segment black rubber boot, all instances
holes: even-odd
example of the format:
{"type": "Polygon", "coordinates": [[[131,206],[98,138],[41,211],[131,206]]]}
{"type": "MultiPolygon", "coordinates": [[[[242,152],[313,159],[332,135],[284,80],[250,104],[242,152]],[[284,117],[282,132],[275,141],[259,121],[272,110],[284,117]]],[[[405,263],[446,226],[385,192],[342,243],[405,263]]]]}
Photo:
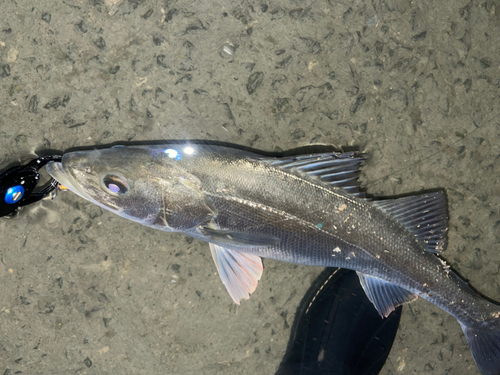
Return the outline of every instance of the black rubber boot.
{"type": "Polygon", "coordinates": [[[354,271],[331,268],[326,268],[315,281],[304,297],[298,309],[294,322],[287,352],[276,375],[377,375],[383,366],[391,349],[399,324],[402,308],[399,307],[385,319],[381,318],[376,310],[365,294],[354,271]]]}

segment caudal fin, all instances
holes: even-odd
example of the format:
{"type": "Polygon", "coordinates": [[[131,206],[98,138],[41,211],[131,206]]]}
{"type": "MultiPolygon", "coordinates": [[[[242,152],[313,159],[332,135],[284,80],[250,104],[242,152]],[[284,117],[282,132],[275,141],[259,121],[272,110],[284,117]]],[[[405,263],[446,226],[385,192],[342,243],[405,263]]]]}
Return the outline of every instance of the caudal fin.
{"type": "Polygon", "coordinates": [[[495,320],[490,322],[485,322],[480,326],[476,326],[472,327],[461,324],[462,328],[470,347],[475,362],[482,375],[500,375],[500,322],[495,320]]]}

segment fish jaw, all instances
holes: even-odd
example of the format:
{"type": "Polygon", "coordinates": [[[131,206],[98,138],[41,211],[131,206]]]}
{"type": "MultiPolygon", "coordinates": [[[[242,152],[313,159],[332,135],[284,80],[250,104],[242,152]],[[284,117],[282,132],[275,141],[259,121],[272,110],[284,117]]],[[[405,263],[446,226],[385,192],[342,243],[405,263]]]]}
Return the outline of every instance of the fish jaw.
{"type": "MultiPolygon", "coordinates": [[[[97,202],[92,198],[82,189],[80,184],[76,183],[73,177],[64,167],[62,162],[49,162],[46,167],[46,169],[49,175],[69,190],[83,198],[97,204],[97,202]]],[[[63,159],[67,156],[64,154],[63,159]]]]}
{"type": "Polygon", "coordinates": [[[82,198],[103,208],[123,216],[121,208],[114,202],[114,197],[104,193],[101,188],[99,181],[89,166],[96,157],[95,153],[99,151],[83,151],[81,152],[73,152],[64,154],[62,158],[61,162],[49,162],[46,167],[47,172],[62,185],[82,198]]]}

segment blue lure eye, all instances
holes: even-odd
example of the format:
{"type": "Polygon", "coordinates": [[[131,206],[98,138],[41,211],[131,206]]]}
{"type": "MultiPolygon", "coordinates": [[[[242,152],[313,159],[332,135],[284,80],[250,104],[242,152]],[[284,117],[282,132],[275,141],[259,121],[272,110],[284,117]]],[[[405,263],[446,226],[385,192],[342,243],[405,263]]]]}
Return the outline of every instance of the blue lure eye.
{"type": "Polygon", "coordinates": [[[173,149],[166,149],[164,152],[168,157],[177,161],[181,159],[182,157],[182,156],[177,150],[173,149]]]}
{"type": "Polygon", "coordinates": [[[107,190],[112,193],[121,195],[126,193],[128,190],[128,186],[126,182],[122,177],[115,175],[108,175],[103,179],[103,183],[107,190]]]}
{"type": "Polygon", "coordinates": [[[19,185],[18,185],[8,189],[5,195],[5,202],[8,204],[14,204],[18,202],[24,195],[25,190],[23,186],[19,185]]]}

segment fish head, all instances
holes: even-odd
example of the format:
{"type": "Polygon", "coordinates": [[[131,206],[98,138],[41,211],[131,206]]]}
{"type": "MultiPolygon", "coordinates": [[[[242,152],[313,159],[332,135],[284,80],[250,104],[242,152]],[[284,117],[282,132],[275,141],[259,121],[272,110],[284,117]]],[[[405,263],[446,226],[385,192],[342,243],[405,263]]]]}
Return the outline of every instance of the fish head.
{"type": "Polygon", "coordinates": [[[69,152],[63,155],[61,162],[52,162],[46,165],[48,173],[62,185],[83,198],[125,218],[159,229],[169,231],[183,231],[211,218],[214,214],[207,206],[197,178],[187,172],[175,158],[153,149],[145,147],[113,147],[98,150],[69,152]]]}

